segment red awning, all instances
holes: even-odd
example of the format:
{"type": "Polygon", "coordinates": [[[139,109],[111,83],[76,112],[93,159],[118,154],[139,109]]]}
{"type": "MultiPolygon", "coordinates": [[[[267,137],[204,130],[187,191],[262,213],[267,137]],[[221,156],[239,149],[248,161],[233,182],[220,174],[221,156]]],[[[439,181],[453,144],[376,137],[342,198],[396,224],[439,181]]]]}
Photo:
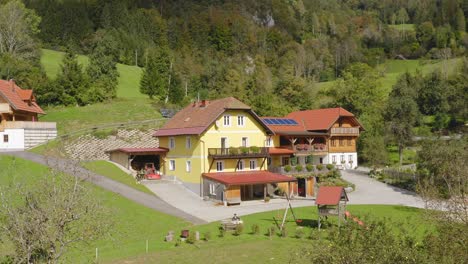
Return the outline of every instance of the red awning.
{"type": "Polygon", "coordinates": [[[287,155],[294,154],[294,151],[290,149],[278,147],[270,147],[269,150],[269,154],[272,155],[287,155]]]}
{"type": "Polygon", "coordinates": [[[316,200],[316,204],[319,205],[338,205],[340,201],[341,200],[345,201],[349,201],[346,192],[343,187],[333,186],[321,186],[318,191],[318,194],[316,200]]]}
{"type": "Polygon", "coordinates": [[[106,151],[107,153],[116,152],[121,152],[129,154],[142,154],[161,153],[165,153],[169,151],[167,148],[159,147],[157,148],[120,148],[112,150],[106,151]]]}
{"type": "Polygon", "coordinates": [[[226,185],[242,185],[261,184],[272,183],[287,182],[291,182],[298,181],[293,177],[291,177],[266,171],[247,171],[245,172],[241,172],[207,173],[202,173],[203,177],[215,181],[219,182],[226,185]]]}

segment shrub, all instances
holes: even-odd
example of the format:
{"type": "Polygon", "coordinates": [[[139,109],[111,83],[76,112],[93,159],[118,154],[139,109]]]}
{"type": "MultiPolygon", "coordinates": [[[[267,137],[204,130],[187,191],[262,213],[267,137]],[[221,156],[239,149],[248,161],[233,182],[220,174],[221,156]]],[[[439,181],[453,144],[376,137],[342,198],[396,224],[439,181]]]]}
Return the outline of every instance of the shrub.
{"type": "Polygon", "coordinates": [[[260,148],[256,146],[251,146],[250,149],[251,152],[254,153],[260,153],[260,148]]]}
{"type": "Polygon", "coordinates": [[[306,170],[309,172],[313,171],[314,168],[313,165],[309,164],[306,165],[306,170]]]}
{"type": "Polygon", "coordinates": [[[265,202],[269,202],[270,201],[270,197],[268,196],[266,196],[264,200],[265,202]]]}
{"type": "Polygon", "coordinates": [[[258,224],[253,224],[251,227],[252,234],[258,235],[260,232],[260,228],[258,224]]]}
{"type": "Polygon", "coordinates": [[[317,170],[321,171],[322,169],[323,171],[323,165],[321,164],[317,164],[319,165],[316,165],[317,170]]]}
{"type": "Polygon", "coordinates": [[[299,239],[303,238],[304,236],[304,232],[303,228],[297,228],[295,233],[295,237],[299,239]]]}
{"type": "Polygon", "coordinates": [[[219,228],[219,237],[224,237],[226,233],[226,231],[221,225],[219,228]]]}
{"type": "Polygon", "coordinates": [[[285,238],[289,235],[288,234],[286,227],[287,226],[283,226],[282,230],[281,231],[281,237],[285,238]]]}
{"type": "Polygon", "coordinates": [[[196,241],[195,232],[190,232],[188,238],[187,236],[186,242],[190,244],[194,244],[196,241]]]}
{"type": "Polygon", "coordinates": [[[176,243],[175,241],[175,246],[178,247],[180,246],[182,242],[181,238],[177,238],[176,243]]]}
{"type": "Polygon", "coordinates": [[[310,239],[315,240],[320,238],[320,234],[319,231],[318,233],[316,229],[312,228],[309,234],[308,239],[310,239]]]}
{"type": "Polygon", "coordinates": [[[301,165],[296,165],[295,169],[296,169],[297,172],[301,172],[303,170],[303,166],[301,165]]]}
{"type": "Polygon", "coordinates": [[[244,229],[244,228],[243,224],[238,224],[236,227],[235,231],[234,231],[233,235],[237,236],[241,235],[244,229]]]}
{"type": "Polygon", "coordinates": [[[286,172],[290,172],[292,169],[293,168],[289,165],[288,165],[284,166],[285,173],[286,172]]]}
{"type": "Polygon", "coordinates": [[[239,148],[242,154],[247,154],[249,152],[249,148],[247,147],[241,147],[239,148]]]}
{"type": "Polygon", "coordinates": [[[204,233],[204,240],[207,241],[211,240],[211,233],[212,232],[208,231],[204,233]]]}
{"type": "Polygon", "coordinates": [[[270,238],[270,240],[272,236],[273,237],[276,232],[276,227],[274,226],[270,226],[267,231],[267,234],[270,238]]]}
{"type": "Polygon", "coordinates": [[[238,148],[230,147],[229,150],[229,154],[232,155],[237,155],[239,153],[239,149],[238,148]]]}
{"type": "Polygon", "coordinates": [[[332,170],[334,167],[335,166],[331,164],[327,164],[326,167],[328,170],[332,170]]]}
{"type": "Polygon", "coordinates": [[[296,164],[297,166],[297,157],[293,157],[289,160],[291,161],[291,165],[295,166],[296,164]]]}

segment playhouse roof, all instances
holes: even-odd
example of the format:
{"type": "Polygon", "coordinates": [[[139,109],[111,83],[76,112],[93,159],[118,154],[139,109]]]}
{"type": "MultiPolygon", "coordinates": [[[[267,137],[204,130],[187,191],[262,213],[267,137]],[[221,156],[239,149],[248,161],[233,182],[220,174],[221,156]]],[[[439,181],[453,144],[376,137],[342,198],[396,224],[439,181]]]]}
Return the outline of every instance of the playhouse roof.
{"type": "Polygon", "coordinates": [[[349,201],[345,190],[343,187],[333,186],[321,186],[318,191],[318,194],[316,200],[316,204],[319,205],[338,205],[340,201],[349,201]]]}

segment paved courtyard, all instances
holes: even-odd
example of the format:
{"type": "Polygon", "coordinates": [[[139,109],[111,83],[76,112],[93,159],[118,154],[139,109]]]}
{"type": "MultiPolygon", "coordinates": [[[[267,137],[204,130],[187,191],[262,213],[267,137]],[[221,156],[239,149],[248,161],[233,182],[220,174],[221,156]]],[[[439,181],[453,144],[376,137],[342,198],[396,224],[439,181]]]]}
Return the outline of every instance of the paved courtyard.
{"type": "Polygon", "coordinates": [[[356,185],[356,190],[347,195],[350,200],[349,204],[376,204],[399,205],[409,206],[413,207],[424,208],[424,203],[421,198],[412,192],[385,184],[369,177],[366,172],[355,170],[342,171],[342,178],[356,185]]]}
{"type": "MultiPolygon", "coordinates": [[[[199,196],[185,188],[182,184],[175,183],[170,181],[161,181],[159,182],[153,182],[145,183],[146,186],[163,200],[182,211],[209,222],[215,221],[232,217],[234,213],[240,216],[261,212],[276,210],[282,210],[278,213],[282,215],[287,205],[287,201],[284,199],[271,199],[270,202],[266,203],[262,201],[250,201],[244,202],[240,205],[228,206],[218,205],[210,201],[203,201],[199,196]]],[[[295,207],[310,206],[315,206],[315,201],[310,199],[311,200],[293,200],[292,203],[293,208],[295,207]]]]}

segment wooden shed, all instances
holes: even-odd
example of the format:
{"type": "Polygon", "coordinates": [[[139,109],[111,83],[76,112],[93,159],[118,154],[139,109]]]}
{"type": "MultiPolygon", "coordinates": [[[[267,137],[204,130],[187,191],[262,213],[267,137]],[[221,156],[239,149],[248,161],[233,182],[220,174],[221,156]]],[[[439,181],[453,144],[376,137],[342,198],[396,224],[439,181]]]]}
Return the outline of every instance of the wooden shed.
{"type": "Polygon", "coordinates": [[[316,202],[318,209],[318,226],[320,231],[321,224],[321,220],[325,220],[328,219],[328,216],[338,216],[338,224],[340,225],[341,220],[345,220],[344,219],[346,208],[346,204],[349,200],[346,192],[343,187],[335,186],[321,186],[318,191],[316,202]]]}

